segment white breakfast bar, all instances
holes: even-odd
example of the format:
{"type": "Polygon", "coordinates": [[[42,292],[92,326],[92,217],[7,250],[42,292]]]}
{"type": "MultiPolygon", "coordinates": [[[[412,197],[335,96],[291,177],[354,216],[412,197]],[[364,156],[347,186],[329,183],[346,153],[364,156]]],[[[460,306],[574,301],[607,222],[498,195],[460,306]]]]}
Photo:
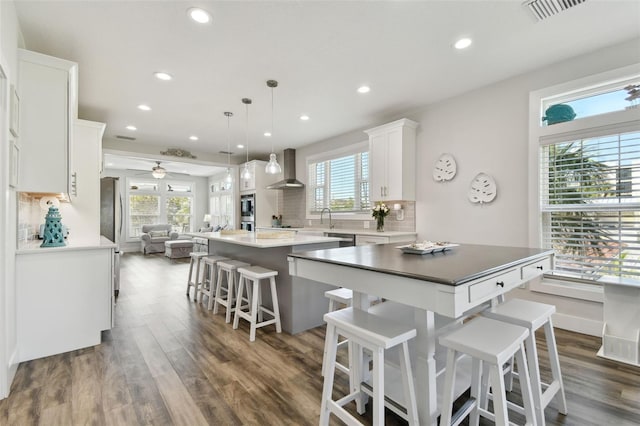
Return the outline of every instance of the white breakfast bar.
{"type": "Polygon", "coordinates": [[[439,413],[438,400],[437,375],[444,367],[436,363],[436,328],[435,313],[453,319],[461,318],[471,310],[541,274],[553,266],[553,250],[479,245],[461,245],[449,251],[423,255],[404,254],[393,244],[386,244],[311,251],[289,254],[289,275],[349,288],[354,291],[353,307],[365,310],[369,309],[368,294],[413,307],[415,324],[417,331],[414,356],[415,360],[416,392],[421,425],[436,425],[439,413]]]}

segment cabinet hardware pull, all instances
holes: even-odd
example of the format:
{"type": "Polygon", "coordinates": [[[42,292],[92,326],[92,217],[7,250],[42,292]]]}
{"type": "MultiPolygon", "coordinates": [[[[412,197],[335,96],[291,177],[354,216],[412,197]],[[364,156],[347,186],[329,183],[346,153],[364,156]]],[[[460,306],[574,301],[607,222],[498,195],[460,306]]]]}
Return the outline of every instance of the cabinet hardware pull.
{"type": "Polygon", "coordinates": [[[543,266],[536,266],[536,269],[543,270],[543,266]]]}
{"type": "Polygon", "coordinates": [[[503,288],[504,287],[504,283],[503,281],[499,281],[495,284],[497,284],[497,286],[499,286],[503,288]]]}

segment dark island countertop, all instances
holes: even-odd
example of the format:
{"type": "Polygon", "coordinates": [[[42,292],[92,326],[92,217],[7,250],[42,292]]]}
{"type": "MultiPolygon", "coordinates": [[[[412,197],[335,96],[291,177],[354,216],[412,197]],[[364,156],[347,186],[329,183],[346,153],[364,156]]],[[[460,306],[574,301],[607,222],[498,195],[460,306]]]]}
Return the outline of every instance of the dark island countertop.
{"type": "Polygon", "coordinates": [[[400,276],[449,285],[457,286],[487,275],[505,270],[514,265],[521,264],[529,259],[534,261],[544,256],[553,255],[553,250],[515,247],[463,244],[448,251],[421,255],[403,253],[396,244],[384,244],[337,248],[294,253],[290,253],[289,257],[347,266],[382,273],[400,276]]]}

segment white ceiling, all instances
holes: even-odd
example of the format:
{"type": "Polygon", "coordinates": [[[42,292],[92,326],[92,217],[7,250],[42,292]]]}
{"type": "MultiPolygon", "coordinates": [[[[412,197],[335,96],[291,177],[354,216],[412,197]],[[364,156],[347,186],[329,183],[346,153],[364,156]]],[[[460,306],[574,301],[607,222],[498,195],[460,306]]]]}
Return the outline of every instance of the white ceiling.
{"type": "Polygon", "coordinates": [[[508,1],[197,1],[16,1],[16,10],[27,48],[80,63],[79,117],[107,123],[106,137],[133,136],[136,142],[161,148],[183,148],[195,153],[216,153],[227,148],[227,126],[223,111],[235,112],[231,122],[232,151],[244,155],[234,144],[245,142],[245,113],[241,98],[250,97],[254,102],[249,111],[250,156],[263,156],[271,150],[271,142],[261,134],[270,128],[270,93],[265,80],[276,79],[281,85],[275,89],[275,121],[273,142],[276,150],[298,147],[353,130],[380,124],[407,111],[567,58],[640,36],[640,1],[591,0],[541,22],[536,22],[518,0],[508,1]],[[212,23],[200,26],[189,19],[185,10],[192,6],[203,7],[213,15],[212,23]],[[463,52],[452,49],[453,42],[461,36],[473,37],[473,45],[463,52]],[[157,70],[172,73],[174,81],[162,82],[152,76],[157,70]],[[371,86],[371,92],[362,96],[355,91],[362,83],[371,86]],[[151,112],[142,112],[135,107],[143,102],[153,107],[151,112]],[[298,118],[303,112],[312,118],[305,123],[298,118]],[[124,128],[131,123],[139,129],[133,133],[124,128]],[[199,141],[189,141],[188,136],[197,134],[199,141]]]}
{"type": "Polygon", "coordinates": [[[150,178],[153,167],[157,166],[157,161],[160,161],[161,167],[165,169],[168,173],[176,175],[184,175],[206,177],[224,172],[227,168],[189,162],[179,161],[166,161],[163,159],[154,159],[148,158],[143,155],[139,156],[119,155],[121,154],[104,153],[104,164],[106,169],[134,170],[147,171],[150,178]]]}

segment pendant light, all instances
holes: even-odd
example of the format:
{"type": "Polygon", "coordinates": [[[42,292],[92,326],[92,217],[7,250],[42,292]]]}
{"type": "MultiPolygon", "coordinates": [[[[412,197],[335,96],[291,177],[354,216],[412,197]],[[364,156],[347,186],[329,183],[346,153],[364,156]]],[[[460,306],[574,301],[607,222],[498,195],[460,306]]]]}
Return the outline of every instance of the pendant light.
{"type": "Polygon", "coordinates": [[[248,165],[249,157],[249,125],[248,127],[249,117],[248,107],[252,102],[252,100],[248,98],[243,98],[242,101],[245,105],[246,113],[246,144],[245,142],[246,150],[246,162],[242,173],[241,178],[248,181],[251,177],[251,172],[249,169],[249,163],[248,165]]]}
{"type": "Polygon", "coordinates": [[[268,80],[266,83],[269,88],[271,88],[271,129],[272,147],[270,156],[267,164],[264,171],[268,174],[277,174],[281,173],[281,166],[278,164],[276,155],[274,152],[273,137],[274,133],[273,129],[274,117],[274,88],[278,86],[278,82],[274,80],[268,80]]]}
{"type": "Polygon", "coordinates": [[[224,114],[227,118],[227,161],[228,165],[226,175],[224,180],[226,184],[231,184],[233,181],[233,177],[231,172],[230,161],[230,118],[234,114],[231,112],[224,112],[224,114]]]}

